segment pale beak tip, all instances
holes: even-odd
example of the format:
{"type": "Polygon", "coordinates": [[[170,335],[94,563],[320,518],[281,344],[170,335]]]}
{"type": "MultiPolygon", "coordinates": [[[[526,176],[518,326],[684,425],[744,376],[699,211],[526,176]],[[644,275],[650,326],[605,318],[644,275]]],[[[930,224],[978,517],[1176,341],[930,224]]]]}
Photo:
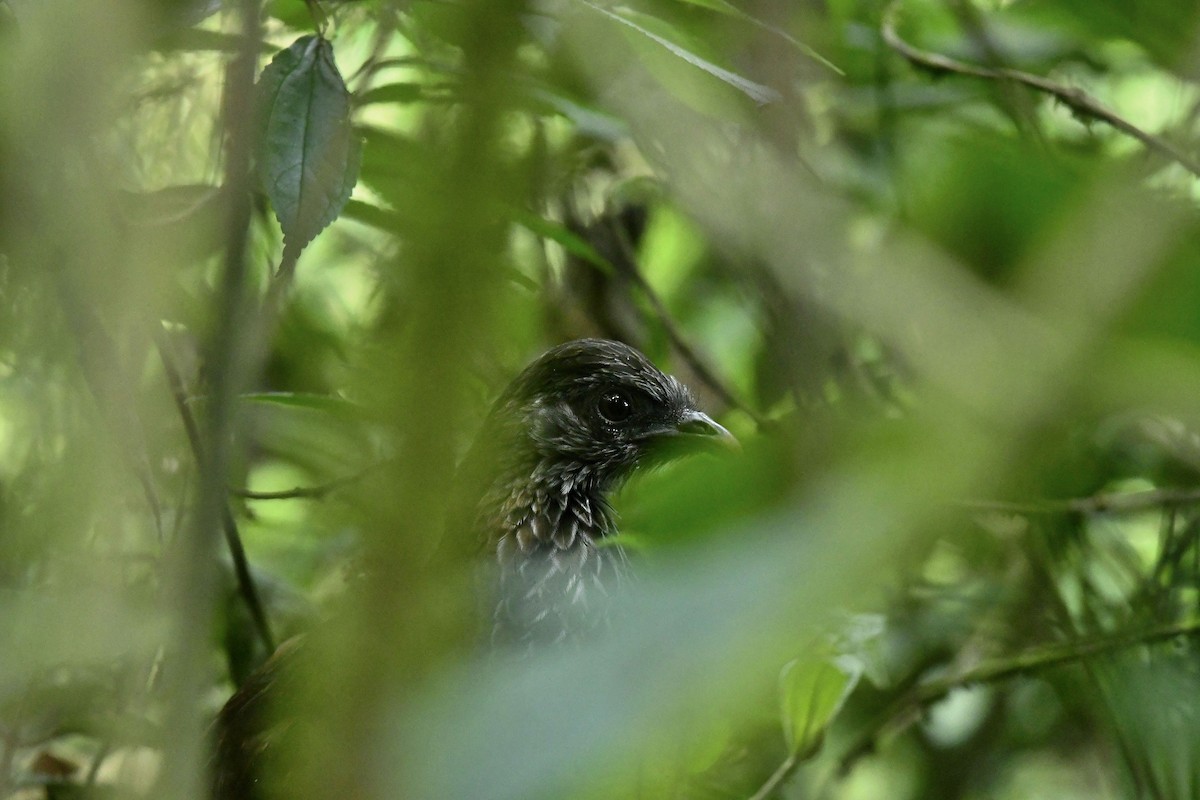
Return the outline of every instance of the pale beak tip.
{"type": "Polygon", "coordinates": [[[743,450],[738,439],[730,431],[702,412],[696,411],[689,411],[677,426],[678,433],[703,439],[714,446],[730,452],[739,453],[743,450]]]}

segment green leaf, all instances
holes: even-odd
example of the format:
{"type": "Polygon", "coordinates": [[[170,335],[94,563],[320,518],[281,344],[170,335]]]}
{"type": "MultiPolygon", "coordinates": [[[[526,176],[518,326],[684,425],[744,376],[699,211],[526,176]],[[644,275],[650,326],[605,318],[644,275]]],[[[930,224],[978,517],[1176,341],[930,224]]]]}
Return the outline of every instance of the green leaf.
{"type": "Polygon", "coordinates": [[[300,466],[315,475],[340,475],[360,468],[378,458],[377,447],[365,411],[350,401],[333,396],[303,393],[257,393],[242,395],[243,412],[256,447],[263,452],[300,466]]]}
{"type": "Polygon", "coordinates": [[[166,264],[187,264],[206,257],[218,251],[223,241],[221,234],[223,218],[219,187],[200,184],[173,186],[149,192],[126,192],[121,194],[120,206],[126,219],[130,221],[130,241],[131,257],[143,263],[166,264]]]}
{"type": "Polygon", "coordinates": [[[410,195],[404,190],[411,185],[414,174],[414,165],[421,165],[428,156],[427,150],[415,141],[403,135],[373,127],[358,127],[355,132],[364,142],[361,176],[362,182],[393,206],[400,207],[407,203],[410,195]]]}
{"type": "Polygon", "coordinates": [[[1129,40],[1137,43],[1161,66],[1189,74],[1189,54],[1193,52],[1195,35],[1200,25],[1200,2],[1196,0],[1048,0],[1031,6],[1052,19],[1056,18],[1069,28],[1082,31],[1086,36],[1129,40]]]}
{"type": "Polygon", "coordinates": [[[403,219],[396,212],[358,200],[351,200],[342,212],[344,218],[353,220],[386,232],[393,233],[397,232],[403,219]]]}
{"type": "Polygon", "coordinates": [[[357,102],[359,106],[378,103],[392,103],[405,104],[421,101],[429,98],[422,84],[413,82],[402,82],[375,87],[357,97],[357,102]]]}
{"type": "Polygon", "coordinates": [[[301,249],[338,216],[357,181],[361,144],[350,123],[351,98],[334,62],[331,44],[321,36],[304,36],[282,52],[265,68],[258,84],[264,117],[258,168],[263,187],[272,204],[288,245],[301,249]]]}
{"type": "Polygon", "coordinates": [[[832,659],[820,658],[794,659],[785,665],[780,676],[783,731],[790,756],[804,758],[816,752],[828,727],[861,677],[863,670],[860,660],[849,656],[840,656],[832,659]]]}
{"type": "Polygon", "coordinates": [[[682,3],[696,6],[739,19],[782,38],[798,50],[840,76],[844,76],[845,72],[812,48],[801,42],[779,27],[765,22],[735,6],[726,0],[677,0],[682,3]]]}
{"type": "Polygon", "coordinates": [[[561,246],[569,253],[609,275],[615,274],[616,270],[613,264],[584,239],[570,230],[562,224],[522,210],[512,212],[515,222],[540,237],[551,240],[561,246]]]}
{"type": "Polygon", "coordinates": [[[295,392],[259,392],[240,395],[243,401],[248,403],[299,408],[334,414],[350,418],[362,418],[365,414],[361,407],[347,400],[333,396],[313,393],[295,392]]]}
{"type": "Polygon", "coordinates": [[[719,66],[664,36],[652,31],[646,26],[627,17],[587,1],[583,0],[584,4],[608,18],[632,29],[664,48],[672,54],[723,82],[749,97],[757,103],[765,104],[777,101],[781,97],[777,91],[767,86],[757,83],[719,66]]]}
{"type": "Polygon", "coordinates": [[[588,106],[548,88],[539,88],[532,92],[533,98],[549,107],[552,111],[561,115],[572,122],[580,134],[608,142],[615,142],[630,136],[627,124],[619,118],[600,110],[588,106]]]}

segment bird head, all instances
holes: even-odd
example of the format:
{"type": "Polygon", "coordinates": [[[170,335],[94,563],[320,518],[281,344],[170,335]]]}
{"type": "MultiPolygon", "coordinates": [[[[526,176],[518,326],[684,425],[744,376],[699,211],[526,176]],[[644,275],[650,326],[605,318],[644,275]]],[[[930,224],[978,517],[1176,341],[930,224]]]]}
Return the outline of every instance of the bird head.
{"type": "Polygon", "coordinates": [[[508,428],[510,448],[523,467],[533,467],[567,480],[584,482],[600,492],[610,488],[640,466],[661,461],[697,446],[737,447],[734,435],[698,409],[692,393],[675,378],[663,373],[638,351],[619,342],[585,338],[555,347],[528,366],[512,383],[499,400],[493,413],[508,428]]]}

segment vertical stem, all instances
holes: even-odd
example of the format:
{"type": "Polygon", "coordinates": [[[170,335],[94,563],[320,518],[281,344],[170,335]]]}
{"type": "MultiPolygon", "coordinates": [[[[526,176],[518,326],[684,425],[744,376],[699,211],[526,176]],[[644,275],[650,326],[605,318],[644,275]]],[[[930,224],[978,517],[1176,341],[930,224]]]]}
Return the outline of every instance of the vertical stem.
{"type": "MultiPolygon", "coordinates": [[[[329,718],[327,746],[309,754],[309,763],[321,763],[312,776],[312,798],[424,796],[420,787],[395,785],[409,765],[388,763],[389,774],[379,781],[381,746],[405,756],[394,741],[397,701],[411,695],[468,636],[462,605],[469,607],[469,586],[448,586],[458,573],[429,557],[443,530],[455,467],[455,434],[475,425],[467,420],[470,356],[494,336],[503,289],[503,262],[507,231],[500,208],[517,190],[517,176],[502,150],[503,120],[512,106],[516,52],[522,38],[522,0],[473,0],[463,3],[463,103],[453,114],[430,113],[423,141],[429,155],[409,178],[403,194],[412,200],[400,210],[412,223],[402,258],[392,265],[404,304],[370,388],[398,424],[400,439],[396,460],[381,469],[375,491],[364,493],[361,505],[371,577],[365,584],[356,621],[338,622],[342,642],[326,649],[330,668],[322,672],[316,697],[338,697],[317,710],[329,718]]],[[[449,551],[463,557],[473,543],[461,532],[445,531],[449,551]]]]}
{"type": "MultiPolygon", "coordinates": [[[[275,644],[268,618],[252,576],[237,524],[227,502],[222,511],[222,526],[228,551],[232,561],[238,590],[268,655],[275,650],[275,644]]],[[[176,365],[170,351],[170,345],[160,328],[153,337],[165,372],[168,384],[197,465],[201,465],[207,457],[199,427],[187,401],[187,395],[181,372],[176,365]]]]}
{"type": "Polygon", "coordinates": [[[259,0],[239,0],[236,5],[243,45],[229,63],[225,75],[223,119],[226,138],[224,195],[226,232],[224,262],[215,300],[214,327],[205,355],[211,388],[207,415],[201,427],[205,457],[200,463],[197,503],[191,526],[174,551],[169,587],[173,595],[175,661],[168,671],[167,695],[168,703],[162,797],[193,798],[205,796],[201,765],[205,764],[201,699],[208,682],[207,662],[216,601],[217,551],[226,501],[227,473],[234,454],[236,396],[247,378],[252,359],[241,331],[247,316],[246,253],[251,215],[250,168],[253,143],[252,108],[260,22],[259,0]]]}

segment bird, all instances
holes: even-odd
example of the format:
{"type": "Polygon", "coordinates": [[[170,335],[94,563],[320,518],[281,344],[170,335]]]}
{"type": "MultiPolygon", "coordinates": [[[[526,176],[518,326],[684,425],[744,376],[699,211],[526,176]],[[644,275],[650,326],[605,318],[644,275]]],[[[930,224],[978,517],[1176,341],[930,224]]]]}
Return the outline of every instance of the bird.
{"type": "Polygon", "coordinates": [[[698,447],[737,449],[737,438],[698,407],[692,392],[679,380],[659,370],[639,350],[614,340],[580,339],[557,346],[533,362],[513,380],[494,405],[461,469],[468,491],[478,497],[470,527],[476,539],[494,558],[492,645],[535,644],[581,638],[612,620],[609,613],[613,591],[628,571],[628,558],[617,537],[617,518],[608,497],[638,469],[658,464],[698,447]]]}
{"type": "MultiPolygon", "coordinates": [[[[459,464],[456,494],[463,499],[447,517],[445,536],[469,536],[490,565],[489,576],[479,594],[491,606],[489,647],[499,652],[587,639],[612,624],[613,602],[630,570],[629,560],[619,541],[616,513],[610,501],[611,493],[639,469],[661,463],[698,448],[738,449],[735,436],[699,408],[691,391],[630,345],[609,339],[578,339],[551,348],[521,371],[492,405],[475,440],[459,464]]],[[[299,647],[285,645],[229,699],[216,719],[213,796],[219,800],[246,800],[257,796],[259,764],[266,743],[270,701],[277,676],[288,671],[299,647]]]]}

